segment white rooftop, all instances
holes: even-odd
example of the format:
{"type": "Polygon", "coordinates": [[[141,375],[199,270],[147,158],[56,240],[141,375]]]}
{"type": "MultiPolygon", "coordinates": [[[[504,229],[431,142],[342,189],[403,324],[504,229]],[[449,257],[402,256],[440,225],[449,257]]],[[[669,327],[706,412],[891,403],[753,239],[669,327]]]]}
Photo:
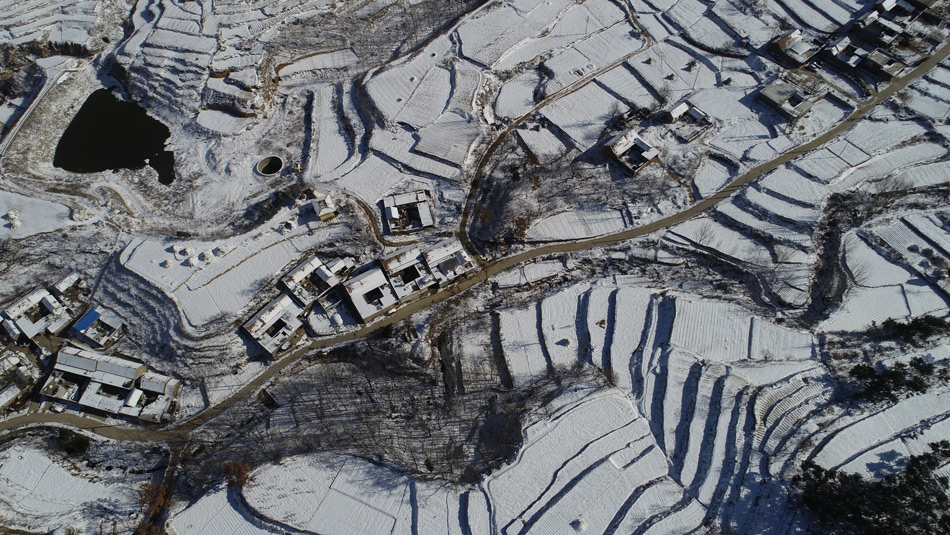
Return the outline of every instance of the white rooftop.
{"type": "Polygon", "coordinates": [[[143,364],[78,348],[67,346],[58,352],[54,369],[88,378],[94,381],[118,387],[129,388],[134,380],[144,373],[146,368],[143,364]]]}

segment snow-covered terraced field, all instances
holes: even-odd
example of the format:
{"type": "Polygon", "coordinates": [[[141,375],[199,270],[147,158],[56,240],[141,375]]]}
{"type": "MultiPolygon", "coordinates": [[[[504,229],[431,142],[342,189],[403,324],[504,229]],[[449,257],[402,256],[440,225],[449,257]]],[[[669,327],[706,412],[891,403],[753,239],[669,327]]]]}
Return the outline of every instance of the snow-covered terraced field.
{"type": "Polygon", "coordinates": [[[426,483],[394,469],[343,456],[296,457],[259,469],[240,495],[217,490],[172,516],[172,527],[179,533],[219,534],[207,519],[219,518],[236,532],[257,533],[262,527],[324,533],[505,533],[557,532],[573,528],[596,533],[681,533],[694,530],[710,519],[724,518],[737,533],[755,533],[755,522],[747,523],[742,515],[768,516],[749,501],[761,491],[760,478],[783,476],[806,435],[796,434],[801,422],[810,419],[828,398],[829,388],[814,354],[815,338],[810,334],[770,323],[738,306],[598,279],[557,291],[529,307],[497,310],[502,353],[516,384],[526,385],[547,375],[590,364],[613,376],[617,387],[604,389],[595,382],[579,382],[548,403],[544,413],[530,417],[523,431],[523,444],[516,457],[475,486],[453,488],[426,483]],[[759,463],[767,455],[780,461],[759,463]]]}
{"type": "Polygon", "coordinates": [[[96,0],[34,1],[25,2],[13,0],[0,1],[0,43],[14,46],[32,42],[42,42],[46,40],[53,43],[63,43],[81,45],[86,45],[90,38],[90,32],[97,19],[97,9],[100,3],[96,0]]]}

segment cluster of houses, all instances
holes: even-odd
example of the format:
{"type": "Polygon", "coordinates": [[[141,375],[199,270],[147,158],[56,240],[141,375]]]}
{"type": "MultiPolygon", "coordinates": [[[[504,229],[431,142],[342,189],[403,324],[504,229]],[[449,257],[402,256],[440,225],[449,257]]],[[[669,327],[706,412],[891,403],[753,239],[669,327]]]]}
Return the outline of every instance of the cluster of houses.
{"type": "Polygon", "coordinates": [[[77,404],[85,410],[113,415],[120,415],[155,422],[161,421],[170,410],[180,387],[179,381],[171,377],[148,371],[143,363],[86,349],[66,345],[58,351],[53,369],[40,393],[49,398],[77,404]]]}
{"type": "MultiPolygon", "coordinates": [[[[632,171],[636,172],[650,162],[657,161],[660,153],[658,149],[642,138],[637,128],[629,128],[607,139],[605,143],[610,152],[619,162],[632,171]]],[[[670,126],[670,130],[683,142],[691,141],[711,127],[713,123],[707,114],[687,100],[668,110],[661,113],[657,116],[670,126]]]]}
{"type": "Polygon", "coordinates": [[[44,398],[75,406],[84,411],[101,414],[131,417],[147,421],[161,421],[170,413],[180,385],[176,379],[147,370],[143,363],[101,352],[109,349],[121,335],[124,323],[110,311],[96,307],[81,315],[76,312],[85,307],[85,289],[78,274],[72,274],[55,283],[50,289],[38,288],[20,298],[0,312],[3,333],[13,347],[0,354],[0,410],[4,410],[29,394],[41,378],[38,366],[16,347],[27,346],[41,356],[51,355],[46,346],[52,347],[67,327],[70,339],[57,350],[49,375],[39,391],[44,398]]]}
{"type": "Polygon", "coordinates": [[[366,323],[392,310],[402,302],[415,298],[430,289],[448,284],[476,267],[474,263],[457,238],[449,238],[427,247],[412,245],[405,247],[357,269],[351,259],[336,258],[325,263],[313,255],[287,273],[280,281],[281,294],[262,309],[243,325],[243,330],[272,357],[292,347],[308,326],[315,336],[331,334],[357,322],[366,323]]]}
{"type": "MultiPolygon", "coordinates": [[[[815,57],[823,58],[840,71],[850,76],[859,70],[881,81],[887,81],[899,76],[908,68],[908,64],[894,53],[894,47],[899,44],[921,43],[925,40],[914,23],[927,14],[929,3],[924,0],[880,0],[871,11],[841,29],[841,33],[823,45],[808,40],[800,28],[770,43],[772,50],[789,65],[796,67],[807,64],[815,57]]],[[[787,119],[794,120],[809,110],[812,104],[824,96],[825,92],[809,91],[796,85],[780,82],[764,89],[759,95],[760,99],[774,108],[787,119]]],[[[909,52],[906,46],[902,54],[905,59],[909,52]]]]}

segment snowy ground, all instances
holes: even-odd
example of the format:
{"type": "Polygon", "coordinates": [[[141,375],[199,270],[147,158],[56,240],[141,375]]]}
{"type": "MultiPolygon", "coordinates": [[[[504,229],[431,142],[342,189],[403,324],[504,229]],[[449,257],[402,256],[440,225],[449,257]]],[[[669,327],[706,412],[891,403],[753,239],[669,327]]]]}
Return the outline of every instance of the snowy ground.
{"type": "Polygon", "coordinates": [[[153,454],[131,448],[123,452],[118,444],[105,442],[94,442],[85,459],[69,456],[52,448],[56,441],[54,432],[48,439],[24,438],[6,442],[0,456],[0,520],[4,527],[32,532],[48,532],[73,526],[89,533],[98,532],[101,523],[104,531],[116,529],[120,532],[127,532],[134,528],[139,517],[138,488],[151,481],[156,473],[148,463],[156,462],[153,454]]]}
{"type": "MultiPolygon", "coordinates": [[[[537,259],[493,276],[488,284],[427,314],[393,326],[373,370],[389,387],[348,380],[331,404],[311,389],[351,375],[313,377],[334,368],[362,374],[362,354],[314,365],[306,359],[267,387],[286,395],[274,409],[250,400],[218,440],[251,429],[272,449],[321,450],[318,416],[295,412],[304,401],[341,418],[371,407],[385,423],[361,430],[385,450],[363,458],[328,451],[257,466],[245,489],[216,488],[172,507],[169,529],[179,535],[241,533],[682,533],[716,529],[743,534],[796,532],[804,521],[789,500],[789,480],[803,460],[875,477],[950,432],[946,387],[888,404],[845,411],[832,403],[833,380],[819,340],[853,335],[883,321],[947,315],[950,296],[950,214],[943,208],[949,171],[950,65],[947,60],[821,147],[800,148],[860,108],[861,91],[840,75],[783,68],[761,51],[789,20],[818,41],[869,8],[856,0],[675,1],[521,0],[484,2],[283,0],[196,2],[110,0],[18,3],[0,0],[0,43],[32,53],[47,40],[83,58],[74,64],[54,58],[37,64],[44,82],[0,103],[6,138],[0,141],[0,264],[10,299],[27,284],[76,264],[95,284],[94,301],[127,319],[125,346],[159,370],[185,379],[178,416],[191,416],[227,397],[265,371],[234,331],[275,291],[274,282],[298,260],[313,253],[354,257],[359,265],[393,249],[391,240],[378,238],[380,197],[404,191],[430,189],[438,227],[401,238],[426,243],[462,231],[496,256],[639,228],[713,196],[749,169],[796,150],[801,152],[704,213],[638,241],[579,255],[603,271],[583,271],[572,257],[537,259]],[[77,175],[52,166],[55,144],[86,96],[104,86],[168,124],[176,163],[174,184],[161,186],[150,168],[77,175]],[[558,388],[523,417],[520,448],[476,484],[456,485],[413,475],[381,461],[441,447],[462,458],[486,442],[477,427],[445,424],[470,387],[493,392],[474,409],[481,419],[501,397],[544,392],[541,384],[558,388]],[[787,121],[759,99],[761,87],[779,81],[839,85],[796,121],[787,121]],[[605,141],[628,128],[658,150],[656,160],[633,171],[610,156],[605,141]],[[328,224],[301,213],[293,200],[309,187],[332,194],[344,210],[328,224]],[[661,114],[686,101],[708,114],[708,122],[669,124],[661,114]],[[424,403],[398,389],[394,369],[428,388],[424,403]],[[283,170],[265,177],[254,167],[269,155],[283,159],[283,170]],[[478,321],[443,338],[438,322],[471,321],[478,321]],[[457,370],[438,367],[442,352],[459,355],[457,370]],[[481,163],[480,191],[468,191],[481,163]],[[508,136],[481,162],[502,131],[508,136]],[[472,228],[458,228],[468,209],[472,228]]],[[[156,475],[152,467],[82,466],[36,442],[17,439],[0,448],[0,523],[18,530],[47,531],[66,526],[129,532],[136,519],[136,488],[156,475]]],[[[943,340],[916,353],[942,366],[948,357],[943,340]]]]}

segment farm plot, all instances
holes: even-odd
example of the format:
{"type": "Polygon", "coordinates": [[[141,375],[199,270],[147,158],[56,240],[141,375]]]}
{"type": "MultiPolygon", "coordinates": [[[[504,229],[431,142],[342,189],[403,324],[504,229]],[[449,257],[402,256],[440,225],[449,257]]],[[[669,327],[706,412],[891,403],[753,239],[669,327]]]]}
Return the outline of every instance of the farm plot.
{"type": "Polygon", "coordinates": [[[0,520],[6,528],[34,532],[51,532],[79,526],[92,533],[102,522],[111,527],[114,521],[117,527],[131,530],[128,517],[140,509],[133,488],[148,481],[150,474],[127,473],[120,469],[111,474],[105,471],[99,472],[75,464],[62,453],[48,451],[25,440],[18,440],[7,446],[0,454],[0,520]]]}

